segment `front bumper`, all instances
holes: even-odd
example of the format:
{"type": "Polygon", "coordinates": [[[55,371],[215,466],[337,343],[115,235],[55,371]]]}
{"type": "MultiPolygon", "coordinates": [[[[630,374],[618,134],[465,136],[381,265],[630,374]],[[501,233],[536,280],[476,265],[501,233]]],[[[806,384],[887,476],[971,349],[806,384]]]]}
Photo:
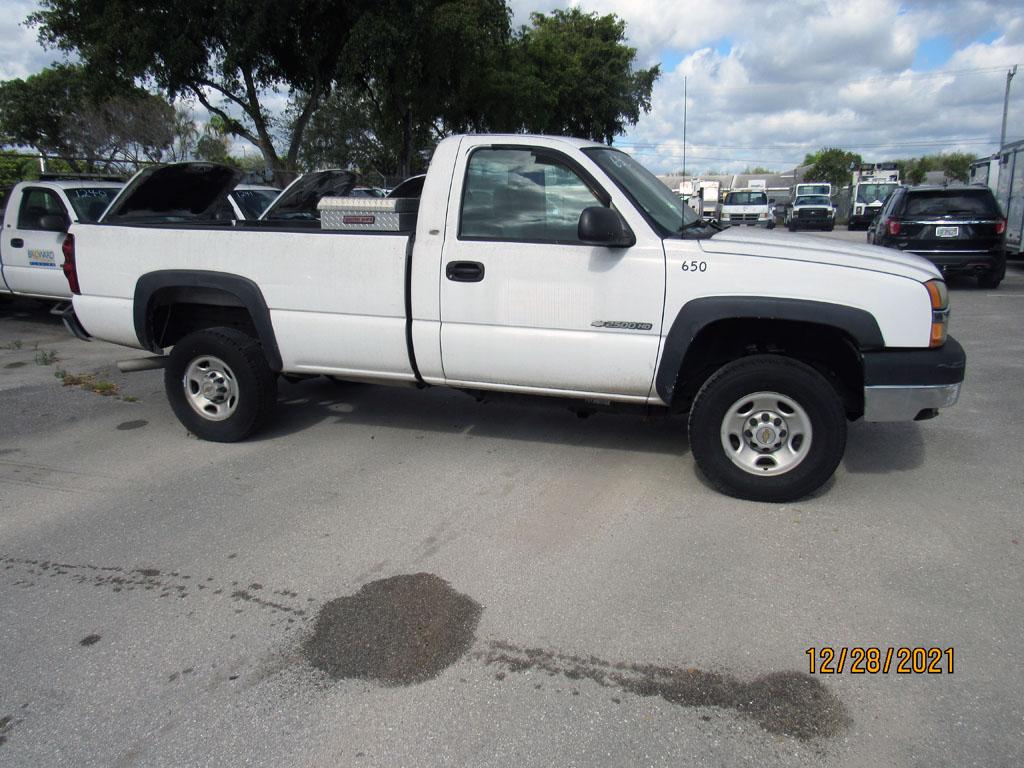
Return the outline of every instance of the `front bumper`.
{"type": "Polygon", "coordinates": [[[966,356],[962,346],[950,336],[943,346],[935,349],[886,350],[864,354],[865,385],[864,390],[864,421],[876,422],[921,420],[935,416],[940,409],[950,407],[958,401],[965,372],[966,356]]]}
{"type": "Polygon", "coordinates": [[[719,222],[724,228],[733,227],[739,227],[746,226],[750,227],[771,228],[774,223],[772,219],[760,220],[738,220],[722,220],[719,222]]]}

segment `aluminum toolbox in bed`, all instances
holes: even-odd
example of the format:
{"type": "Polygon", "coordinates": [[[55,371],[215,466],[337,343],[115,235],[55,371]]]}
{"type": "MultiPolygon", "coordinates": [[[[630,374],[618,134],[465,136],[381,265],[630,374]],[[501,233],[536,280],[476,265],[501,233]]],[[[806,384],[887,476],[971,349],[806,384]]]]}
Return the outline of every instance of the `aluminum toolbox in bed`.
{"type": "Polygon", "coordinates": [[[411,232],[415,230],[419,203],[419,198],[323,197],[318,204],[322,229],[338,230],[411,232]]]}

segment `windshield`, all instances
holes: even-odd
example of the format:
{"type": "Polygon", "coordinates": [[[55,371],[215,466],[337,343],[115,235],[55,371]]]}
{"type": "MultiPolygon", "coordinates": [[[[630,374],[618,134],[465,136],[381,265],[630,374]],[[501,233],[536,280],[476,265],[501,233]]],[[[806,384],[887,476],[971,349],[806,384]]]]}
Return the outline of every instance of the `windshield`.
{"type": "Polygon", "coordinates": [[[92,223],[96,222],[109,205],[120,189],[115,187],[98,187],[94,188],[69,188],[64,190],[73,207],[78,220],[85,223],[92,223]]]}
{"type": "Polygon", "coordinates": [[[862,203],[869,204],[875,202],[883,202],[892,191],[896,189],[898,185],[894,183],[869,183],[858,185],[856,201],[862,203]]]}
{"type": "Polygon", "coordinates": [[[940,190],[908,194],[904,216],[927,216],[960,215],[964,214],[992,218],[1002,217],[994,196],[988,189],[978,190],[940,190]]]}
{"type": "Polygon", "coordinates": [[[244,190],[236,189],[231,194],[246,219],[257,219],[276,197],[280,191],[275,189],[248,189],[244,190]]]}
{"type": "Polygon", "coordinates": [[[794,204],[796,206],[830,206],[830,198],[823,195],[806,195],[797,198],[794,204]]]}
{"type": "Polygon", "coordinates": [[[680,233],[684,227],[700,221],[700,217],[680,198],[655,176],[630,156],[618,150],[601,148],[590,148],[583,150],[612,180],[656,225],[664,235],[680,233]]]}
{"type": "Polygon", "coordinates": [[[830,195],[830,188],[829,184],[800,184],[798,187],[798,196],[809,195],[830,195]]]}
{"type": "Polygon", "coordinates": [[[765,193],[761,192],[731,192],[726,195],[723,205],[767,205],[767,197],[765,193]]]}

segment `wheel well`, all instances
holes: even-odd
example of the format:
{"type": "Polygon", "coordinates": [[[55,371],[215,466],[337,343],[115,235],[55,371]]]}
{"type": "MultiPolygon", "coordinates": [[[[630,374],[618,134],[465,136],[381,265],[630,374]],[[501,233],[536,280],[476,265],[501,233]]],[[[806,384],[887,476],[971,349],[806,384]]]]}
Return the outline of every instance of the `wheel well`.
{"type": "Polygon", "coordinates": [[[734,318],[715,321],[703,327],[689,345],[683,359],[673,394],[672,409],[680,411],[688,410],[697,392],[711,374],[730,361],[753,354],[780,354],[805,362],[823,374],[840,395],[849,419],[863,415],[863,363],[857,345],[847,333],[833,326],[802,321],[752,318],[734,318]]]}
{"type": "Polygon", "coordinates": [[[185,336],[199,330],[215,327],[227,327],[234,328],[255,338],[259,338],[252,315],[237,296],[225,290],[205,287],[164,287],[154,292],[150,300],[147,316],[151,337],[159,347],[164,348],[172,346],[185,336]]]}

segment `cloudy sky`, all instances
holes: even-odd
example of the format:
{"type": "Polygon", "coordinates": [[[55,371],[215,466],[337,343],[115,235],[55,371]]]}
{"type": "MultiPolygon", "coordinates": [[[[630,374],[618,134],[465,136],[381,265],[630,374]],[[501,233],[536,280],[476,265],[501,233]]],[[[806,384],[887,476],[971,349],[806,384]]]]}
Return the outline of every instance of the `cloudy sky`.
{"type": "MultiPolygon", "coordinates": [[[[686,166],[691,171],[714,169],[737,171],[754,164],[780,170],[793,167],[809,151],[828,145],[858,151],[869,161],[955,150],[987,155],[998,145],[1006,70],[1011,64],[1024,64],[1024,18],[1019,3],[1000,0],[782,0],[578,0],[584,10],[616,13],[627,21],[630,43],[638,49],[638,65],[662,64],[662,75],[654,89],[652,111],[616,143],[659,172],[679,170],[683,160],[683,80],[687,81],[686,166]]],[[[5,0],[0,26],[0,79],[27,76],[60,56],[39,46],[34,32],[19,24],[36,5],[22,0],[5,0]]],[[[1024,66],[1012,89],[1007,140],[1024,138],[1024,66]]],[[[530,11],[565,7],[565,0],[510,0],[517,24],[526,22],[530,11]]]]}

